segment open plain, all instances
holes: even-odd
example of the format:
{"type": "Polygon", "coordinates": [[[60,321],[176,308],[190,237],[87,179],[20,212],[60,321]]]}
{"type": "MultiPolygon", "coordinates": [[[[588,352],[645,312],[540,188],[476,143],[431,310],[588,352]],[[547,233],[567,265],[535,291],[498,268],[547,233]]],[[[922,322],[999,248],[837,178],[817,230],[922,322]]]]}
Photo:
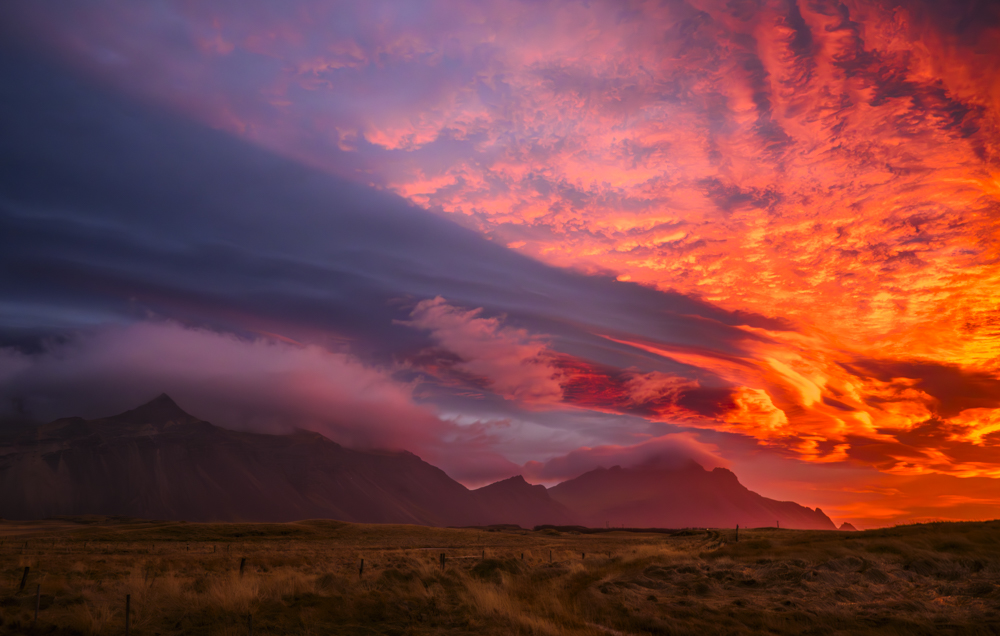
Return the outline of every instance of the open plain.
{"type": "Polygon", "coordinates": [[[204,524],[99,518],[0,523],[0,634],[124,634],[128,594],[130,635],[215,634],[501,634],[1000,634],[1000,522],[926,524],[860,532],[836,532],[765,529],[735,530],[656,532],[436,528],[315,521],[281,524],[204,524]]]}

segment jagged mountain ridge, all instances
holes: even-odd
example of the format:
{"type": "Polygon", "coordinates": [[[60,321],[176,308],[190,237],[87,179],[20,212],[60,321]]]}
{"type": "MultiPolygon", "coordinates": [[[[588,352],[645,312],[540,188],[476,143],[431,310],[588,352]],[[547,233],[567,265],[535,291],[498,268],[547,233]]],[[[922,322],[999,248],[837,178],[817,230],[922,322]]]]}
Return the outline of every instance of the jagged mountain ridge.
{"type": "Polygon", "coordinates": [[[317,433],[302,430],[286,436],[233,431],[209,424],[185,413],[168,396],[162,395],[151,403],[117,416],[88,421],[81,418],[57,420],[23,436],[0,456],[0,515],[9,518],[38,518],[57,515],[104,514],[197,521],[287,521],[306,518],[333,518],[347,521],[439,525],[469,525],[481,522],[485,513],[468,490],[441,471],[408,452],[363,452],[347,449],[317,433]]]}
{"type": "Polygon", "coordinates": [[[502,523],[516,524],[528,528],[543,524],[560,525],[576,525],[581,523],[581,518],[566,507],[551,498],[547,489],[541,485],[530,485],[520,474],[513,477],[493,483],[473,491],[479,501],[491,515],[506,520],[502,523]]]}
{"type": "Polygon", "coordinates": [[[550,489],[528,483],[520,475],[472,491],[408,451],[352,451],[315,432],[303,431],[282,435],[241,432],[218,427],[189,415],[165,394],[140,407],[115,416],[90,420],[73,417],[34,427],[16,429],[0,438],[0,518],[35,519],[55,516],[97,514],[194,521],[288,521],[310,518],[327,518],[356,522],[457,526],[516,524],[523,526],[615,523],[639,527],[728,526],[732,523],[770,525],[780,519],[784,527],[835,528],[826,515],[791,502],[776,502],[745,489],[732,473],[706,482],[702,474],[717,475],[694,464],[681,472],[666,470],[598,469],[550,489]],[[684,491],[701,489],[703,503],[718,507],[717,515],[678,508],[674,514],[663,514],[663,505],[676,505],[678,483],[684,491]],[[733,510],[756,511],[734,521],[733,510]],[[643,474],[639,482],[621,476],[643,474]]]}

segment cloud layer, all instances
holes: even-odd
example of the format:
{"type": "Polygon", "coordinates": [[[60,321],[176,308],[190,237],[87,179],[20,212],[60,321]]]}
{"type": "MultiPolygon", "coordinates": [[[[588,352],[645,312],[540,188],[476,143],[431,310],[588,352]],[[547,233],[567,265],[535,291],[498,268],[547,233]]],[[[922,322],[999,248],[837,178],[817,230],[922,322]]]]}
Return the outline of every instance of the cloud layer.
{"type": "Polygon", "coordinates": [[[552,458],[545,462],[529,462],[523,467],[527,478],[553,483],[573,478],[598,467],[609,468],[615,466],[634,468],[663,468],[674,469],[683,467],[694,461],[707,469],[728,465],[726,461],[717,455],[717,449],[698,440],[694,435],[683,433],[663,435],[631,446],[609,445],[576,449],[565,455],[552,458]]]}
{"type": "Polygon", "coordinates": [[[1,284],[0,335],[19,364],[48,350],[44,342],[86,329],[167,318],[241,339],[288,339],[404,377],[410,409],[436,409],[482,433],[481,444],[512,456],[544,448],[540,463],[587,449],[639,446],[672,434],[694,434],[745,454],[746,446],[816,468],[862,466],[894,479],[1000,477],[1000,312],[1000,48],[1000,17],[991,3],[894,1],[486,2],[293,3],[82,5],[58,8],[26,1],[5,4],[0,115],[0,264],[14,274],[1,284]],[[621,417],[622,427],[586,425],[593,413],[621,417]]]}
{"type": "Polygon", "coordinates": [[[331,352],[319,346],[288,343],[268,338],[239,338],[232,334],[185,327],[170,321],[146,322],[87,330],[62,343],[49,343],[43,353],[25,354],[12,349],[0,349],[0,396],[7,405],[13,397],[34,410],[25,414],[43,421],[73,415],[95,418],[123,412],[165,391],[190,413],[223,427],[261,432],[290,432],[298,427],[318,431],[351,448],[405,449],[442,464],[462,479],[509,472],[517,469],[487,446],[488,432],[478,427],[461,427],[439,418],[432,408],[414,403],[411,385],[392,378],[392,370],[373,367],[346,353],[331,352]]]}

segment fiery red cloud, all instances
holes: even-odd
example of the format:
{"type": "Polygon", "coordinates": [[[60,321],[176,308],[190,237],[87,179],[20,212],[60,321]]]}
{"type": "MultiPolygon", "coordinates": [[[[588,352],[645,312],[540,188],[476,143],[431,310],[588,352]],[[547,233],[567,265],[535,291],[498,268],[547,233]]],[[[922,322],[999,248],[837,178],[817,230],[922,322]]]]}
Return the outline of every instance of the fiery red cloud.
{"type": "MultiPolygon", "coordinates": [[[[804,462],[873,466],[882,476],[1000,477],[1000,19],[995,6],[952,3],[764,0],[667,2],[524,3],[498,0],[484,3],[426,2],[419,9],[387,4],[348,8],[305,3],[296,10],[213,11],[193,3],[172,8],[168,21],[151,8],[132,6],[115,16],[86,6],[58,18],[25,13],[39,31],[93,72],[140,94],[310,164],[384,187],[541,261],[698,297],[724,309],[784,319],[789,329],[738,326],[746,336],[725,354],[629,332],[593,331],[609,342],[702,370],[720,379],[713,387],[679,375],[610,366],[560,352],[544,338],[439,299],[421,301],[407,324],[430,333],[442,346],[409,362],[441,379],[484,390],[536,409],[566,406],[629,414],[745,436],[804,462]]],[[[970,493],[994,482],[967,481],[970,493]]],[[[868,504],[871,519],[890,516],[868,504]]]]}

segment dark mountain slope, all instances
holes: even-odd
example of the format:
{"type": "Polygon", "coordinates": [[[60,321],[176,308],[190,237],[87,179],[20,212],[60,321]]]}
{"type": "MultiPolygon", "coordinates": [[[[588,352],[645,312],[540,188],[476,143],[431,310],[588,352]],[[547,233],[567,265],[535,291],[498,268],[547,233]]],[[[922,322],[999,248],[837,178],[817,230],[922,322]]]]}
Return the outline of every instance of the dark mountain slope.
{"type": "Polygon", "coordinates": [[[553,500],[544,486],[529,484],[519,475],[472,491],[483,508],[499,523],[509,523],[528,528],[543,524],[560,525],[572,525],[580,523],[579,518],[563,505],[553,500]]]}
{"type": "Polygon", "coordinates": [[[540,524],[649,527],[687,527],[780,526],[791,528],[836,529],[822,511],[768,499],[746,489],[728,469],[706,470],[694,463],[682,468],[597,469],[550,489],[531,485],[518,476],[472,491],[410,452],[351,451],[315,432],[300,431],[287,435],[247,433],[220,428],[187,414],[165,394],[149,403],[116,416],[92,420],[66,418],[43,425],[11,428],[0,440],[0,518],[17,519],[93,514],[194,521],[287,521],[310,518],[326,518],[357,522],[463,526],[513,523],[529,528],[540,524]]]}
{"type": "Polygon", "coordinates": [[[198,521],[221,520],[283,521],[310,518],[333,518],[347,521],[436,525],[471,525],[492,522],[470,491],[437,468],[406,452],[363,452],[346,449],[317,433],[302,431],[289,435],[269,435],[224,430],[185,413],[165,394],[150,403],[117,416],[87,421],[80,418],[59,419],[0,442],[0,516],[12,519],[31,519],[58,515],[101,514],[198,521]]]}
{"type": "Polygon", "coordinates": [[[772,500],[751,491],[742,485],[731,471],[721,468],[708,471],[692,462],[683,468],[669,469],[659,467],[626,469],[616,466],[610,469],[599,468],[549,489],[551,497],[581,515],[586,523],[593,526],[616,525],[671,528],[696,527],[757,527],[780,525],[789,528],[836,530],[836,526],[820,509],[813,510],[795,503],[772,500]]]}

